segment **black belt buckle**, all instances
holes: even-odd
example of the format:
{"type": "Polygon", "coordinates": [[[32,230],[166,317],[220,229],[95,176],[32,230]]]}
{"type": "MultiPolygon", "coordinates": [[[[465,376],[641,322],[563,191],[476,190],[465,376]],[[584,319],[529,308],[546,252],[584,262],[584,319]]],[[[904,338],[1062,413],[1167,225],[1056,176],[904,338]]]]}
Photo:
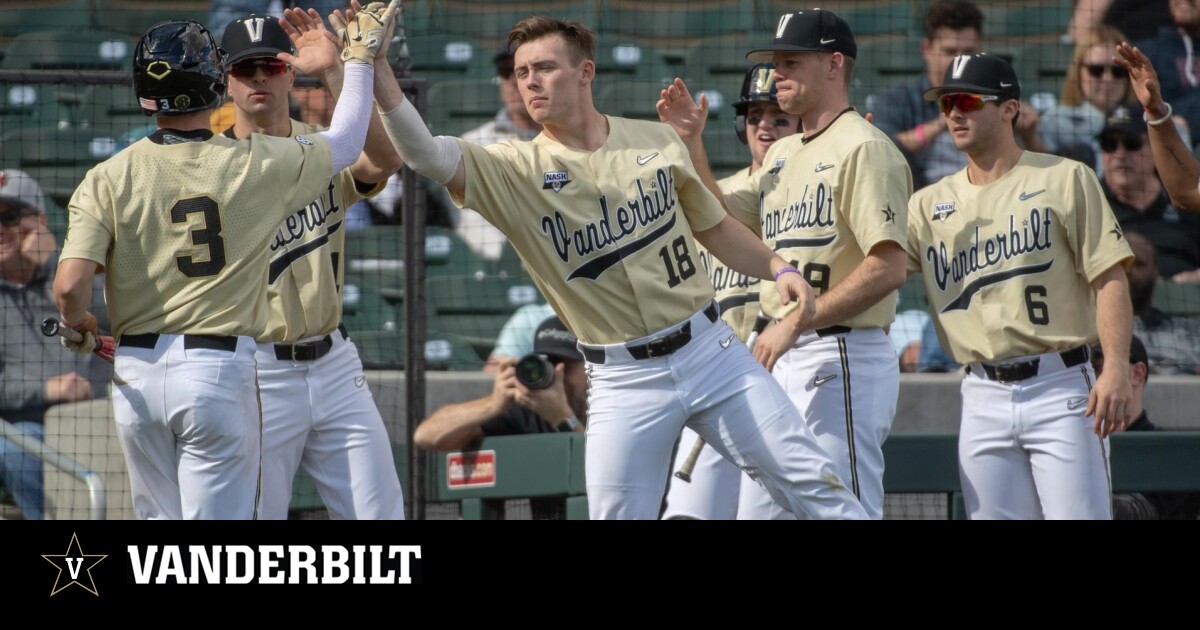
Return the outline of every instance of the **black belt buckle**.
{"type": "Polygon", "coordinates": [[[321,339],[310,342],[287,345],[275,345],[277,360],[289,360],[296,362],[316,361],[326,355],[332,347],[332,340],[330,334],[321,339]]]}
{"type": "Polygon", "coordinates": [[[984,365],[985,373],[991,378],[1002,383],[1012,383],[1022,381],[1037,375],[1040,359],[1034,359],[1034,360],[1018,363],[990,366],[984,365]]]}
{"type": "Polygon", "coordinates": [[[630,346],[626,349],[634,359],[642,360],[670,355],[686,345],[691,339],[691,327],[689,321],[679,329],[658,339],[636,346],[630,346]]]}

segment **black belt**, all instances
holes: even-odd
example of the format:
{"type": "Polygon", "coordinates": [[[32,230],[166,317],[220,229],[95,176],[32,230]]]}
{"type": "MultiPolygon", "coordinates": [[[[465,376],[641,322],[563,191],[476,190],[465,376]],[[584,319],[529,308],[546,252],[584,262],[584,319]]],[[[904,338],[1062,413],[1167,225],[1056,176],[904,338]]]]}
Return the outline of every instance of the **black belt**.
{"type": "MultiPolygon", "coordinates": [[[[1038,375],[1040,359],[1034,359],[1017,363],[1001,364],[994,364],[980,363],[987,379],[1004,383],[1012,383],[1022,381],[1038,375]]],[[[1080,346],[1073,349],[1061,352],[1060,355],[1065,367],[1073,367],[1082,364],[1088,360],[1088,346],[1080,346]]]]}
{"type": "MultiPolygon", "coordinates": [[[[627,350],[634,359],[642,360],[670,355],[682,348],[692,339],[690,320],[678,329],[669,334],[659,338],[642,344],[625,346],[627,350]]],[[[604,364],[607,357],[603,348],[592,348],[581,346],[581,350],[588,362],[595,364],[604,364]]],[[[716,322],[719,316],[719,312],[716,303],[710,303],[703,312],[710,322],[716,322]]]]}
{"type": "MultiPolygon", "coordinates": [[[[275,357],[279,360],[287,360],[299,362],[318,360],[327,354],[332,348],[333,343],[331,335],[326,334],[322,339],[308,342],[293,344],[274,344],[275,357]]],[[[343,339],[349,339],[343,324],[339,324],[338,329],[343,339]]]]}
{"type": "MultiPolygon", "coordinates": [[[[851,327],[842,325],[835,325],[814,330],[818,337],[826,337],[839,334],[848,333],[853,330],[851,327]]],[[[765,329],[767,325],[773,321],[772,319],[765,317],[757,317],[754,330],[760,333],[765,329]]],[[[777,323],[779,320],[773,320],[777,323]]]]}
{"type": "MultiPolygon", "coordinates": [[[[184,346],[186,350],[205,349],[222,350],[234,353],[237,348],[238,338],[230,336],[184,334],[184,346]]],[[[160,335],[155,333],[149,334],[123,335],[118,342],[121,347],[134,347],[148,349],[155,349],[160,335]]]]}

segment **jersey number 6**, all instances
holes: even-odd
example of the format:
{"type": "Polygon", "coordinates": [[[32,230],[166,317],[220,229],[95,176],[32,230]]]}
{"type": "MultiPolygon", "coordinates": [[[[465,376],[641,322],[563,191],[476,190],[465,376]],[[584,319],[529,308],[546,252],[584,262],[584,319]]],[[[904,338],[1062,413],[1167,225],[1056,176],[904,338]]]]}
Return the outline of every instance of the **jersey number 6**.
{"type": "Polygon", "coordinates": [[[192,256],[176,256],[177,267],[185,275],[192,278],[217,275],[224,267],[226,263],[224,241],[220,235],[222,230],[218,205],[214,200],[208,197],[197,197],[178,201],[170,210],[172,223],[188,223],[188,215],[194,213],[203,213],[204,228],[191,231],[193,245],[207,245],[209,252],[208,261],[196,262],[192,256]]]}

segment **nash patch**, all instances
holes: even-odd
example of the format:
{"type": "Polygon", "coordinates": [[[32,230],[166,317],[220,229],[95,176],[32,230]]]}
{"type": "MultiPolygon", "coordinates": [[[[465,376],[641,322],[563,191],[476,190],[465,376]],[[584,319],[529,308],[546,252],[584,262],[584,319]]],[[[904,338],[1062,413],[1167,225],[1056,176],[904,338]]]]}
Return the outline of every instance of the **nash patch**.
{"type": "Polygon", "coordinates": [[[769,171],[769,175],[776,176],[780,172],[784,165],[786,158],[777,158],[773,167],[769,171]]]}
{"type": "Polygon", "coordinates": [[[314,142],[306,137],[297,135],[299,136],[295,136],[295,140],[300,143],[307,146],[314,146],[315,144],[314,142]]]}
{"type": "Polygon", "coordinates": [[[566,171],[544,172],[544,181],[543,190],[552,190],[557,193],[571,181],[566,171]]]}
{"type": "Polygon", "coordinates": [[[954,202],[948,202],[946,203],[940,203],[935,205],[935,209],[931,217],[944,223],[948,217],[956,211],[954,202]]]}

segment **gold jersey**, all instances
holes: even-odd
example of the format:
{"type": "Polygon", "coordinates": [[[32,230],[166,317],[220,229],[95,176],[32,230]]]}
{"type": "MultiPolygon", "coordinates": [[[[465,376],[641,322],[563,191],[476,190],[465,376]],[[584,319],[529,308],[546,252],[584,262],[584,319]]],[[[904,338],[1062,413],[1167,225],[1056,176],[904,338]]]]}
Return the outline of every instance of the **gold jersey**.
{"type": "Polygon", "coordinates": [[[1000,360],[1064,350],[1097,341],[1095,293],[1090,283],[1115,264],[1131,264],[1133,255],[1090,167],[1069,159],[1026,151],[1010,171],[989,185],[972,185],[965,169],[917,192],[910,200],[908,226],[909,272],[921,272],[941,346],[960,363],[1000,360]]]}
{"type": "Polygon", "coordinates": [[[106,269],[106,299],[114,335],[153,333],[261,336],[267,324],[267,245],[283,219],[326,190],[333,165],[328,142],[316,135],[277,138],[256,134],[243,142],[216,135],[206,142],[197,132],[161,131],[142,139],[89,171],[69,202],[69,226],[61,258],[91,260],[106,269]]]}
{"type": "Polygon", "coordinates": [[[621,343],[644,337],[687,319],[713,299],[714,292],[696,253],[691,231],[710,230],[728,215],[699,179],[677,134],[665,124],[608,117],[609,134],[604,144],[595,151],[575,150],[541,135],[529,142],[509,141],[484,147],[460,140],[467,177],[464,194],[453,201],[473,209],[507,235],[549,303],[581,341],[592,344],[621,343]]]}
{"type": "MultiPolygon", "coordinates": [[[[268,326],[258,341],[289,342],[327,334],[335,330],[342,317],[342,290],[345,262],[346,211],[353,204],[382,190],[387,181],[380,182],[364,195],[358,191],[352,174],[348,167],[327,180],[327,185],[317,197],[294,209],[278,228],[268,247],[268,300],[270,311],[268,326]]],[[[318,133],[322,127],[292,120],[291,136],[318,133]]]]}
{"type": "MultiPolygon", "coordinates": [[[[865,260],[872,247],[887,240],[905,246],[905,212],[913,186],[908,164],[891,139],[852,110],[846,110],[821,132],[807,137],[797,134],[780,139],[770,148],[758,173],[725,194],[730,213],[749,226],[756,226],[764,241],[805,276],[818,296],[837,285],[865,260]]],[[[854,328],[889,326],[895,316],[896,292],[840,324],[854,328]]],[[[759,288],[762,311],[768,316],[779,320],[796,307],[782,304],[772,281],[764,281],[759,288]]]]}
{"type": "MultiPolygon", "coordinates": [[[[760,279],[743,274],[728,267],[698,242],[696,246],[702,263],[714,287],[722,318],[738,335],[739,339],[745,342],[753,330],[758,315],[760,279]]],[[[751,176],[750,167],[746,167],[733,175],[722,180],[718,184],[722,191],[726,191],[751,176]]]]}

